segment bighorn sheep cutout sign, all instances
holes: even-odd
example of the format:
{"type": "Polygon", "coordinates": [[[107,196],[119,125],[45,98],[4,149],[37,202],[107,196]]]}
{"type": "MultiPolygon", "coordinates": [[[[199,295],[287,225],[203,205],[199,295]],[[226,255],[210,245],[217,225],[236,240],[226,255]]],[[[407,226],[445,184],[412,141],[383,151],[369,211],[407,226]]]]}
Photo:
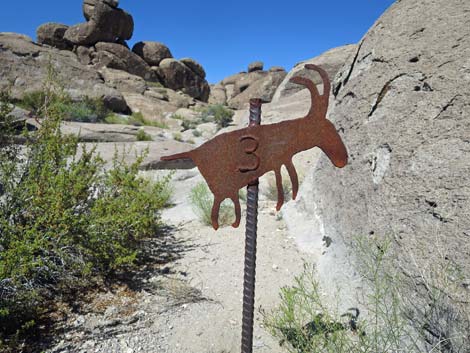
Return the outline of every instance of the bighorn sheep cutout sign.
{"type": "Polygon", "coordinates": [[[346,149],[333,124],[326,118],[330,89],[330,83],[326,72],[317,66],[309,64],[304,67],[319,72],[323,82],[323,94],[320,95],[315,84],[307,78],[293,77],[290,81],[306,86],[311,93],[311,108],[305,117],[268,125],[261,125],[261,100],[256,98],[250,100],[249,127],[219,135],[191,151],[160,158],[167,161],[185,158],[193,159],[214,195],[211,219],[213,227],[217,230],[220,204],[225,198],[230,198],[235,206],[236,221],[231,226],[238,227],[241,216],[239,197],[239,190],[247,185],[247,198],[243,306],[241,353],[252,353],[256,264],[257,226],[258,191],[258,178],[270,170],[275,172],[278,194],[277,211],[281,208],[284,201],[281,174],[281,166],[285,165],[292,183],[293,199],[296,198],[299,186],[297,174],[291,158],[297,153],[317,146],[325,153],[336,167],[345,167],[348,158],[346,149]]]}
{"type": "Polygon", "coordinates": [[[297,173],[291,159],[296,153],[316,147],[320,148],[329,158],[336,167],[344,167],[347,163],[347,151],[333,124],[326,118],[330,89],[330,83],[327,73],[319,67],[308,63],[305,68],[317,71],[321,76],[323,83],[323,92],[321,96],[316,86],[311,80],[301,77],[294,77],[289,81],[306,86],[311,93],[311,108],[305,117],[267,125],[255,125],[219,135],[195,149],[188,152],[162,157],[164,161],[186,158],[192,159],[204,177],[210,189],[214,195],[214,201],[211,217],[213,227],[217,230],[219,226],[218,221],[219,208],[222,201],[227,198],[231,199],[235,206],[236,221],[231,225],[237,228],[240,222],[241,212],[238,191],[256,180],[267,172],[274,171],[278,193],[277,211],[281,208],[284,202],[281,174],[281,166],[285,165],[292,183],[293,200],[296,198],[299,186],[297,173]]]}

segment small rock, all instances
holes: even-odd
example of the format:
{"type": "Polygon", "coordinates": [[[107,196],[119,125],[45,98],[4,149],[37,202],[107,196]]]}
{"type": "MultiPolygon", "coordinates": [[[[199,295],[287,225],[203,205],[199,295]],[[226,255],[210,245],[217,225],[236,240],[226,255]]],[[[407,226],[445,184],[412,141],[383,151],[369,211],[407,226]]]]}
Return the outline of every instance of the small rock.
{"type": "Polygon", "coordinates": [[[262,71],[264,66],[264,63],[260,61],[256,61],[251,63],[248,65],[248,72],[258,71],[262,71]]]}

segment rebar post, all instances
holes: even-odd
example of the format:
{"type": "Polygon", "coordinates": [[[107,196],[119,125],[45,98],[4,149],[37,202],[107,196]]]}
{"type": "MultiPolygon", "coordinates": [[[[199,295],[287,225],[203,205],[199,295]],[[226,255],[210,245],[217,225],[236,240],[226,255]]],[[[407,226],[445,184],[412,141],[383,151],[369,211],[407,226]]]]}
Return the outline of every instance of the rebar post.
{"type": "MultiPolygon", "coordinates": [[[[245,254],[244,273],[243,305],[241,353],[252,353],[253,341],[254,308],[255,296],[256,257],[257,235],[258,198],[258,178],[247,186],[247,203],[246,226],[245,254]]],[[[250,106],[249,126],[261,125],[261,111],[262,99],[250,99],[250,106]]]]}

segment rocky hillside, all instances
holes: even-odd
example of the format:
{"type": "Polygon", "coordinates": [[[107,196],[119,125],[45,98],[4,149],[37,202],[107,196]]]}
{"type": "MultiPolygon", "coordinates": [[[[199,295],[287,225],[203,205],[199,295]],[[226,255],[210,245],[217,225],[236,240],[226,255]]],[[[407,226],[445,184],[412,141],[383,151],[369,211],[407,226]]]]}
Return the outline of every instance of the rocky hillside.
{"type": "Polygon", "coordinates": [[[118,7],[118,2],[109,0],[84,0],[83,7],[84,22],[70,27],[59,23],[46,23],[37,28],[37,43],[27,36],[11,33],[0,33],[0,88],[10,90],[14,99],[21,100],[26,93],[40,90],[47,77],[49,64],[60,74],[55,79],[61,80],[66,90],[75,101],[87,97],[101,99],[110,110],[119,113],[142,112],[149,120],[159,120],[180,108],[195,107],[208,101],[210,88],[205,78],[205,71],[198,62],[190,58],[174,59],[170,49],[162,43],[145,41],[139,42],[130,50],[125,41],[132,38],[134,23],[132,16],[118,7]]]}
{"type": "Polygon", "coordinates": [[[427,332],[430,342],[439,337],[450,341],[451,351],[468,351],[468,329],[465,325],[465,314],[468,310],[470,261],[470,189],[468,179],[470,172],[470,38],[470,2],[463,0],[439,1],[430,0],[422,1],[402,0],[396,2],[374,25],[362,39],[356,51],[336,76],[334,88],[334,102],[329,114],[343,137],[350,156],[349,165],[342,170],[334,169],[324,156],[310,172],[302,187],[301,198],[283,213],[287,219],[294,214],[302,214],[289,224],[292,234],[308,234],[319,255],[319,271],[323,281],[332,292],[338,283],[349,289],[342,299],[349,305],[358,289],[357,272],[360,260],[352,251],[352,244],[356,236],[379,237],[392,237],[397,268],[415,280],[415,288],[409,288],[408,295],[415,300],[416,308],[410,312],[418,327],[430,328],[437,336],[427,332]],[[455,277],[457,291],[452,291],[453,298],[437,304],[433,303],[427,276],[442,267],[458,269],[459,277],[455,277]],[[326,247],[322,246],[322,240],[328,239],[326,247]],[[416,290],[423,292],[416,297],[416,290]],[[298,223],[303,218],[307,223],[298,223]]]}

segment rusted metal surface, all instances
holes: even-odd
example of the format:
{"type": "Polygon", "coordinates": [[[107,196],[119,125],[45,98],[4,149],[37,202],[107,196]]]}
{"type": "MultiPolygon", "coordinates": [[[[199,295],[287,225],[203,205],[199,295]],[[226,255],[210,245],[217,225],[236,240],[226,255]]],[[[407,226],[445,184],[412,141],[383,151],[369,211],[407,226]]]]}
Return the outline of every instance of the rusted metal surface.
{"type": "MultiPolygon", "coordinates": [[[[245,244],[244,278],[243,297],[242,328],[241,353],[252,353],[254,308],[255,296],[256,255],[257,237],[258,196],[258,178],[248,184],[247,189],[246,235],[245,244]]],[[[249,126],[261,125],[261,107],[262,101],[259,99],[251,99],[250,106],[249,126]]]]}
{"type": "Polygon", "coordinates": [[[195,149],[187,152],[161,158],[166,161],[184,158],[193,159],[214,195],[214,202],[211,216],[213,228],[218,229],[218,218],[220,203],[227,198],[231,199],[235,206],[236,221],[231,225],[236,227],[240,224],[241,212],[238,191],[269,171],[275,171],[278,194],[277,211],[281,207],[284,201],[281,174],[282,164],[286,167],[292,183],[293,199],[296,197],[299,185],[296,171],[291,159],[296,153],[316,147],[320,148],[329,158],[336,167],[345,167],[348,158],[346,149],[334,126],[326,117],[330,88],[330,83],[326,72],[318,66],[307,64],[305,68],[317,71],[321,76],[323,83],[323,94],[320,95],[316,86],[310,79],[296,76],[292,78],[291,82],[303,85],[309,89],[311,96],[311,107],[307,115],[301,118],[267,125],[253,125],[242,129],[219,135],[195,149]]]}

